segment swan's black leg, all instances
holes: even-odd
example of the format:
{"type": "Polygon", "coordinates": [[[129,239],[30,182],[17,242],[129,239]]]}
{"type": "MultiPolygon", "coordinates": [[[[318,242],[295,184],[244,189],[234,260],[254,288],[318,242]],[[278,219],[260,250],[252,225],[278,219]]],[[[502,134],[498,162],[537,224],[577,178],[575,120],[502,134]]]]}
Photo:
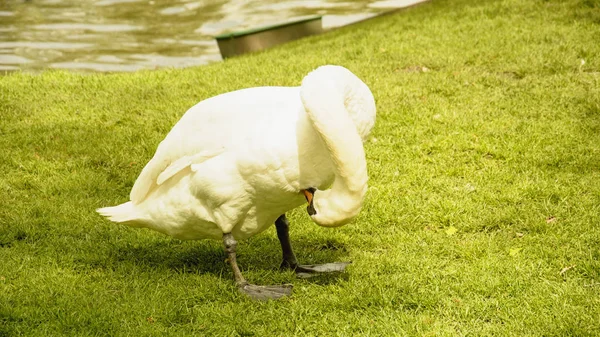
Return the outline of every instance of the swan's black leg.
{"type": "Polygon", "coordinates": [[[350,262],[343,262],[329,263],[318,265],[299,265],[293,251],[289,237],[289,223],[284,213],[275,222],[278,238],[282,247],[283,259],[281,266],[282,269],[291,269],[295,271],[298,277],[305,278],[324,273],[337,272],[342,272],[350,262]]]}
{"type": "Polygon", "coordinates": [[[297,260],[293,251],[289,237],[289,223],[284,213],[275,222],[277,234],[279,240],[282,248],[283,258],[280,268],[283,269],[290,269],[295,270],[298,266],[297,260]]]}
{"type": "Polygon", "coordinates": [[[236,241],[231,233],[223,234],[223,241],[226,253],[234,275],[235,281],[240,291],[244,293],[253,299],[258,300],[263,300],[276,299],[291,294],[292,290],[292,285],[262,286],[258,286],[248,283],[243,276],[237,264],[236,255],[237,242],[236,241]]]}

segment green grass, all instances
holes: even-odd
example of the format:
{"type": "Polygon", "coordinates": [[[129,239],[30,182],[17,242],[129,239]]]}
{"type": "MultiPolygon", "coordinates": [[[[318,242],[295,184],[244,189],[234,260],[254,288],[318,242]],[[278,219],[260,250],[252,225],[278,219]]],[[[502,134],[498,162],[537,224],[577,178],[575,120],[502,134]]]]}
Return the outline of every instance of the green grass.
{"type": "Polygon", "coordinates": [[[534,0],[474,1],[435,1],[391,15],[261,53],[199,68],[107,75],[84,75],[51,71],[40,75],[14,74],[0,78],[0,336],[172,335],[275,336],[429,335],[592,336],[600,332],[600,2],[592,0],[534,0]],[[219,241],[181,242],[157,233],[112,224],[98,216],[93,209],[126,201],[132,184],[162,138],[185,111],[197,101],[229,90],[260,85],[298,85],[305,74],[320,64],[341,64],[352,70],[370,86],[377,100],[378,118],[372,140],[366,145],[371,185],[363,212],[353,224],[334,230],[314,226],[302,208],[290,213],[292,243],[303,264],[352,259],[353,263],[344,277],[302,280],[279,270],[280,250],[274,228],[239,245],[239,262],[247,279],[258,284],[294,283],[294,296],[279,301],[253,302],[237,293],[219,241]]]}

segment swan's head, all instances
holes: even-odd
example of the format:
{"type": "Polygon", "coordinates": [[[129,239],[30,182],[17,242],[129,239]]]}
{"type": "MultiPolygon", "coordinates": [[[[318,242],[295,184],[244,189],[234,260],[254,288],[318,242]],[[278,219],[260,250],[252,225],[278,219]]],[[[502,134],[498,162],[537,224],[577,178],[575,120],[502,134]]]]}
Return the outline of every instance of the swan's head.
{"type": "MultiPolygon", "coordinates": [[[[307,211],[311,218],[317,225],[325,227],[339,227],[348,224],[357,216],[360,211],[362,202],[362,198],[351,197],[347,195],[332,194],[332,190],[316,191],[313,187],[303,191],[308,203],[307,211]]],[[[364,195],[364,191],[360,191],[360,194],[364,195]]]]}

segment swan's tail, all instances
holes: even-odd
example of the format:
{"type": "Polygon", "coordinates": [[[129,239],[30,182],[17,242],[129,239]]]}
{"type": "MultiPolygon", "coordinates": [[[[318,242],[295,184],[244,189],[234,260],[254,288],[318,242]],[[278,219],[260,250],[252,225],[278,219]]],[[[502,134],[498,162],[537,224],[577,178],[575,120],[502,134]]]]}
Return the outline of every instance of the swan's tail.
{"type": "Polygon", "coordinates": [[[358,77],[345,68],[337,66],[322,66],[309,74],[304,78],[301,87],[301,99],[312,125],[323,141],[327,148],[335,170],[335,180],[330,190],[324,191],[317,191],[314,195],[313,204],[316,214],[311,215],[313,221],[322,226],[332,227],[344,225],[351,221],[360,211],[367,188],[367,168],[363,144],[375,122],[375,103],[371,91],[358,77]]]}
{"type": "Polygon", "coordinates": [[[111,221],[126,224],[134,227],[138,227],[142,226],[143,218],[135,207],[132,202],[127,202],[117,206],[111,207],[100,208],[96,210],[100,215],[107,217],[111,221]]]}

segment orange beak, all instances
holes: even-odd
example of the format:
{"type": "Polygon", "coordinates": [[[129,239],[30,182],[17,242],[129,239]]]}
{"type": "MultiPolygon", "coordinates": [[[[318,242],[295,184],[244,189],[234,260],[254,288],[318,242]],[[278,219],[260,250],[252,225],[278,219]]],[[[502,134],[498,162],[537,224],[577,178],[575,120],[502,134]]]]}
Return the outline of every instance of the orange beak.
{"type": "Polygon", "coordinates": [[[308,203],[311,204],[313,198],[313,194],[310,192],[306,190],[302,190],[303,193],[308,203]]]}

